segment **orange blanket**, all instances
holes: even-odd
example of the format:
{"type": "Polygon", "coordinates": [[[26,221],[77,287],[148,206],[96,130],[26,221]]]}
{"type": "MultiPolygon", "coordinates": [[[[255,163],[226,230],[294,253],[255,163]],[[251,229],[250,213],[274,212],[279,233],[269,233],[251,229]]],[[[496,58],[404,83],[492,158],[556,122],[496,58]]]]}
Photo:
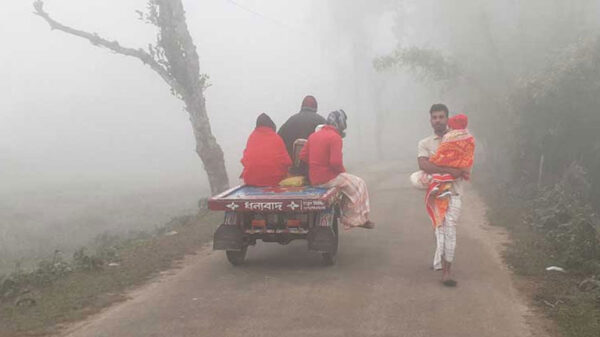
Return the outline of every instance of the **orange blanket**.
{"type": "Polygon", "coordinates": [[[434,155],[430,159],[429,157],[430,162],[438,166],[441,166],[457,168],[470,168],[473,164],[474,158],[475,144],[474,137],[465,129],[460,130],[451,130],[444,135],[442,142],[434,155]]]}
{"type": "MultiPolygon", "coordinates": [[[[442,142],[434,155],[430,158],[430,162],[438,166],[442,166],[465,169],[470,168],[473,164],[474,159],[475,143],[474,137],[465,129],[450,130],[443,138],[442,142]]],[[[451,186],[454,179],[451,175],[445,174],[434,174],[426,195],[426,208],[433,225],[435,228],[443,224],[448,207],[451,193],[450,192],[451,186]]]]}
{"type": "Polygon", "coordinates": [[[445,174],[435,174],[431,176],[431,182],[427,191],[425,199],[426,209],[433,225],[434,229],[443,224],[447,210],[449,205],[451,184],[454,179],[451,175],[445,174]]]}

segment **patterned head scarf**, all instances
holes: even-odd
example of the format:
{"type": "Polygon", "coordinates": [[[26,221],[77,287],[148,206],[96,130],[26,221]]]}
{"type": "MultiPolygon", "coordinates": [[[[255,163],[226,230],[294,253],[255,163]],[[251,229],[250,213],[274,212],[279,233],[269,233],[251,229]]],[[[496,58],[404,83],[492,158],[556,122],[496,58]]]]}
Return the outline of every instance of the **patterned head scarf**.
{"type": "Polygon", "coordinates": [[[334,111],[329,114],[327,120],[327,124],[336,127],[338,131],[343,135],[344,131],[347,127],[347,116],[343,109],[339,109],[341,110],[334,111]]]}

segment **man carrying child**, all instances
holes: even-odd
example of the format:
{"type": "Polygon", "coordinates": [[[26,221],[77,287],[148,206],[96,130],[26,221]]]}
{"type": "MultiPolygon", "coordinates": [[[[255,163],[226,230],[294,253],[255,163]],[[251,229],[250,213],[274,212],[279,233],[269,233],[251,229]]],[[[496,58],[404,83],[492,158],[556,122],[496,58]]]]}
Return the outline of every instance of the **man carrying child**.
{"type": "Polygon", "coordinates": [[[461,211],[461,195],[463,191],[463,181],[469,178],[469,172],[473,162],[474,146],[474,139],[466,129],[467,120],[465,115],[460,115],[453,117],[450,123],[453,128],[449,131],[449,110],[444,104],[434,104],[430,110],[430,121],[434,134],[420,141],[418,145],[418,164],[421,171],[414,173],[411,177],[413,184],[427,189],[426,204],[428,212],[433,224],[436,241],[436,247],[433,264],[434,270],[443,270],[442,281],[445,286],[456,286],[456,281],[452,278],[451,270],[456,244],[456,224],[461,211]]]}

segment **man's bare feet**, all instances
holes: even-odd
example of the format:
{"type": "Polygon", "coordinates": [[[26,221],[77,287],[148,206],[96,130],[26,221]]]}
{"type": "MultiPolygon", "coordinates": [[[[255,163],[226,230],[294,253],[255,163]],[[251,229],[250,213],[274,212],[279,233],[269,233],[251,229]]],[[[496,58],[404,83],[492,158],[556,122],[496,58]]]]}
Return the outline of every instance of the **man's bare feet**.
{"type": "Polygon", "coordinates": [[[443,285],[449,287],[454,287],[458,284],[457,283],[451,276],[450,272],[451,268],[451,263],[446,261],[443,257],[442,259],[442,272],[443,270],[442,281],[443,285]]]}
{"type": "Polygon", "coordinates": [[[442,284],[445,286],[450,287],[454,287],[458,284],[457,283],[451,276],[448,272],[444,271],[444,273],[442,277],[442,284]]]}
{"type": "Polygon", "coordinates": [[[375,223],[371,221],[368,221],[366,222],[362,225],[358,226],[360,227],[368,229],[373,229],[375,227],[375,223]]]}
{"type": "Polygon", "coordinates": [[[448,280],[442,281],[442,282],[444,286],[451,287],[455,287],[457,286],[457,282],[455,280],[451,279],[446,279],[448,280]]]}

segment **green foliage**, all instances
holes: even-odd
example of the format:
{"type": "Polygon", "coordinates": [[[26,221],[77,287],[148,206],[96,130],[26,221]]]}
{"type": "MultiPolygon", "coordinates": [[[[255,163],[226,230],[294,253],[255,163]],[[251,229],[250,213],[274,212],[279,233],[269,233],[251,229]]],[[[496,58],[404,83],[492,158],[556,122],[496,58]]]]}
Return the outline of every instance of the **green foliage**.
{"type": "MultiPolygon", "coordinates": [[[[516,179],[534,180],[538,173],[540,156],[544,154],[544,163],[543,172],[546,183],[551,185],[556,182],[573,162],[579,163],[589,174],[589,180],[595,191],[600,185],[600,134],[596,131],[600,129],[600,63],[600,38],[579,41],[565,52],[544,72],[525,81],[516,89],[510,99],[510,106],[515,144],[514,151],[516,179]]],[[[597,191],[592,196],[600,196],[597,191]]],[[[594,198],[595,206],[600,206],[594,198]]]]}
{"type": "Polygon", "coordinates": [[[541,232],[550,262],[556,265],[566,268],[572,272],[587,274],[600,274],[600,226],[596,215],[588,204],[583,202],[578,191],[574,190],[572,186],[565,181],[544,189],[537,198],[530,203],[530,212],[525,218],[525,222],[541,232]]]}
{"type": "Polygon", "coordinates": [[[14,273],[0,279],[0,302],[5,299],[11,299],[24,293],[28,292],[30,288],[46,286],[67,275],[73,270],[72,266],[62,258],[62,253],[57,250],[52,258],[40,261],[35,269],[30,272],[22,271],[18,265],[14,273]]]}
{"type": "Polygon", "coordinates": [[[53,259],[49,260],[43,260],[39,262],[36,270],[29,275],[25,274],[19,274],[24,277],[29,276],[29,282],[36,286],[40,286],[47,285],[71,272],[72,268],[69,263],[63,260],[62,255],[58,250],[53,259]]]}
{"type": "Polygon", "coordinates": [[[568,305],[561,305],[556,308],[554,315],[558,321],[562,331],[565,336],[584,337],[597,337],[600,330],[600,310],[597,309],[600,307],[600,294],[598,294],[595,299],[591,296],[583,299],[576,298],[569,301],[568,305]]]}
{"type": "Polygon", "coordinates": [[[416,47],[404,48],[399,47],[389,55],[379,57],[374,60],[374,66],[376,70],[383,71],[395,68],[407,68],[416,74],[421,80],[439,82],[456,80],[460,74],[460,70],[458,64],[453,60],[443,55],[442,52],[436,49],[420,48],[416,47]]]}
{"type": "Polygon", "coordinates": [[[112,250],[106,249],[100,249],[98,254],[88,255],[85,248],[81,248],[74,253],[72,261],[70,262],[64,260],[61,252],[57,250],[52,258],[40,261],[34,270],[28,272],[21,270],[18,265],[14,272],[4,278],[0,278],[0,301],[14,298],[37,288],[46,287],[65,277],[74,271],[88,272],[101,270],[107,259],[115,256],[112,250]]]}
{"type": "MultiPolygon", "coordinates": [[[[508,261],[519,273],[535,276],[540,283],[538,291],[539,302],[558,323],[565,336],[597,336],[600,325],[600,289],[585,292],[577,286],[582,280],[600,276],[600,220],[597,213],[600,209],[600,94],[600,38],[590,38],[577,42],[552,59],[550,65],[536,75],[520,80],[508,97],[505,112],[496,112],[508,127],[490,142],[490,152],[507,154],[497,158],[511,163],[512,171],[507,180],[513,188],[510,192],[528,206],[524,222],[516,221],[511,230],[515,242],[507,253],[508,261]],[[554,264],[568,270],[567,274],[547,274],[543,268],[554,264]],[[536,185],[541,170],[541,186],[536,185]]],[[[490,141],[490,133],[495,134],[493,129],[485,128],[485,139],[490,141]]],[[[497,161],[486,167],[497,174],[497,161]]],[[[492,120],[497,116],[487,114],[481,118],[492,120]]]]}
{"type": "Polygon", "coordinates": [[[146,281],[153,275],[172,266],[172,262],[194,252],[211,239],[221,214],[213,213],[199,217],[191,216],[177,217],[164,226],[170,231],[176,231],[178,235],[167,235],[162,225],[155,233],[150,234],[141,232],[133,233],[127,238],[106,234],[99,236],[90,246],[91,255],[84,249],[78,251],[75,258],[69,262],[63,260],[59,252],[51,259],[40,264],[40,270],[25,272],[19,269],[4,279],[0,276],[0,335],[21,336],[45,335],[55,333],[57,324],[82,319],[115,302],[123,299],[122,292],[129,287],[146,281]],[[92,270],[99,266],[99,259],[109,262],[119,261],[115,264],[105,263],[106,267],[96,271],[92,270]],[[47,275],[44,279],[51,282],[32,282],[40,275],[47,275]],[[112,256],[105,260],[103,256],[112,256]]]}
{"type": "MultiPolygon", "coordinates": [[[[158,237],[162,237],[168,231],[185,227],[191,226],[195,218],[191,216],[179,216],[171,219],[169,223],[159,227],[152,233],[144,231],[130,231],[126,237],[105,233],[97,236],[89,246],[92,253],[88,253],[88,248],[83,247],[75,251],[72,259],[68,261],[64,259],[61,251],[57,250],[51,258],[40,261],[32,271],[23,271],[18,264],[13,273],[4,277],[0,276],[0,301],[12,299],[35,289],[47,287],[73,273],[89,274],[102,271],[106,265],[112,262],[122,262],[121,253],[147,244],[158,237]]],[[[211,229],[207,229],[207,234],[212,233],[211,229]]],[[[161,252],[157,252],[159,257],[161,252]]]]}
{"type": "Polygon", "coordinates": [[[86,254],[86,249],[82,247],[74,253],[73,258],[73,265],[76,270],[87,271],[97,271],[102,269],[104,262],[104,260],[98,256],[94,255],[90,255],[86,254]]]}
{"type": "Polygon", "coordinates": [[[483,194],[492,206],[488,211],[488,216],[492,224],[510,229],[512,241],[503,255],[516,273],[533,279],[536,285],[534,299],[547,314],[554,319],[565,337],[578,337],[597,336],[600,325],[600,286],[582,287],[583,283],[587,281],[595,284],[600,274],[600,226],[596,215],[588,204],[583,201],[582,192],[585,180],[585,173],[574,164],[567,171],[562,180],[558,183],[538,191],[537,196],[526,202],[509,194],[506,188],[498,189],[489,186],[489,179],[482,187],[483,194]],[[549,272],[544,269],[552,264],[567,269],[566,273],[549,272]]]}

